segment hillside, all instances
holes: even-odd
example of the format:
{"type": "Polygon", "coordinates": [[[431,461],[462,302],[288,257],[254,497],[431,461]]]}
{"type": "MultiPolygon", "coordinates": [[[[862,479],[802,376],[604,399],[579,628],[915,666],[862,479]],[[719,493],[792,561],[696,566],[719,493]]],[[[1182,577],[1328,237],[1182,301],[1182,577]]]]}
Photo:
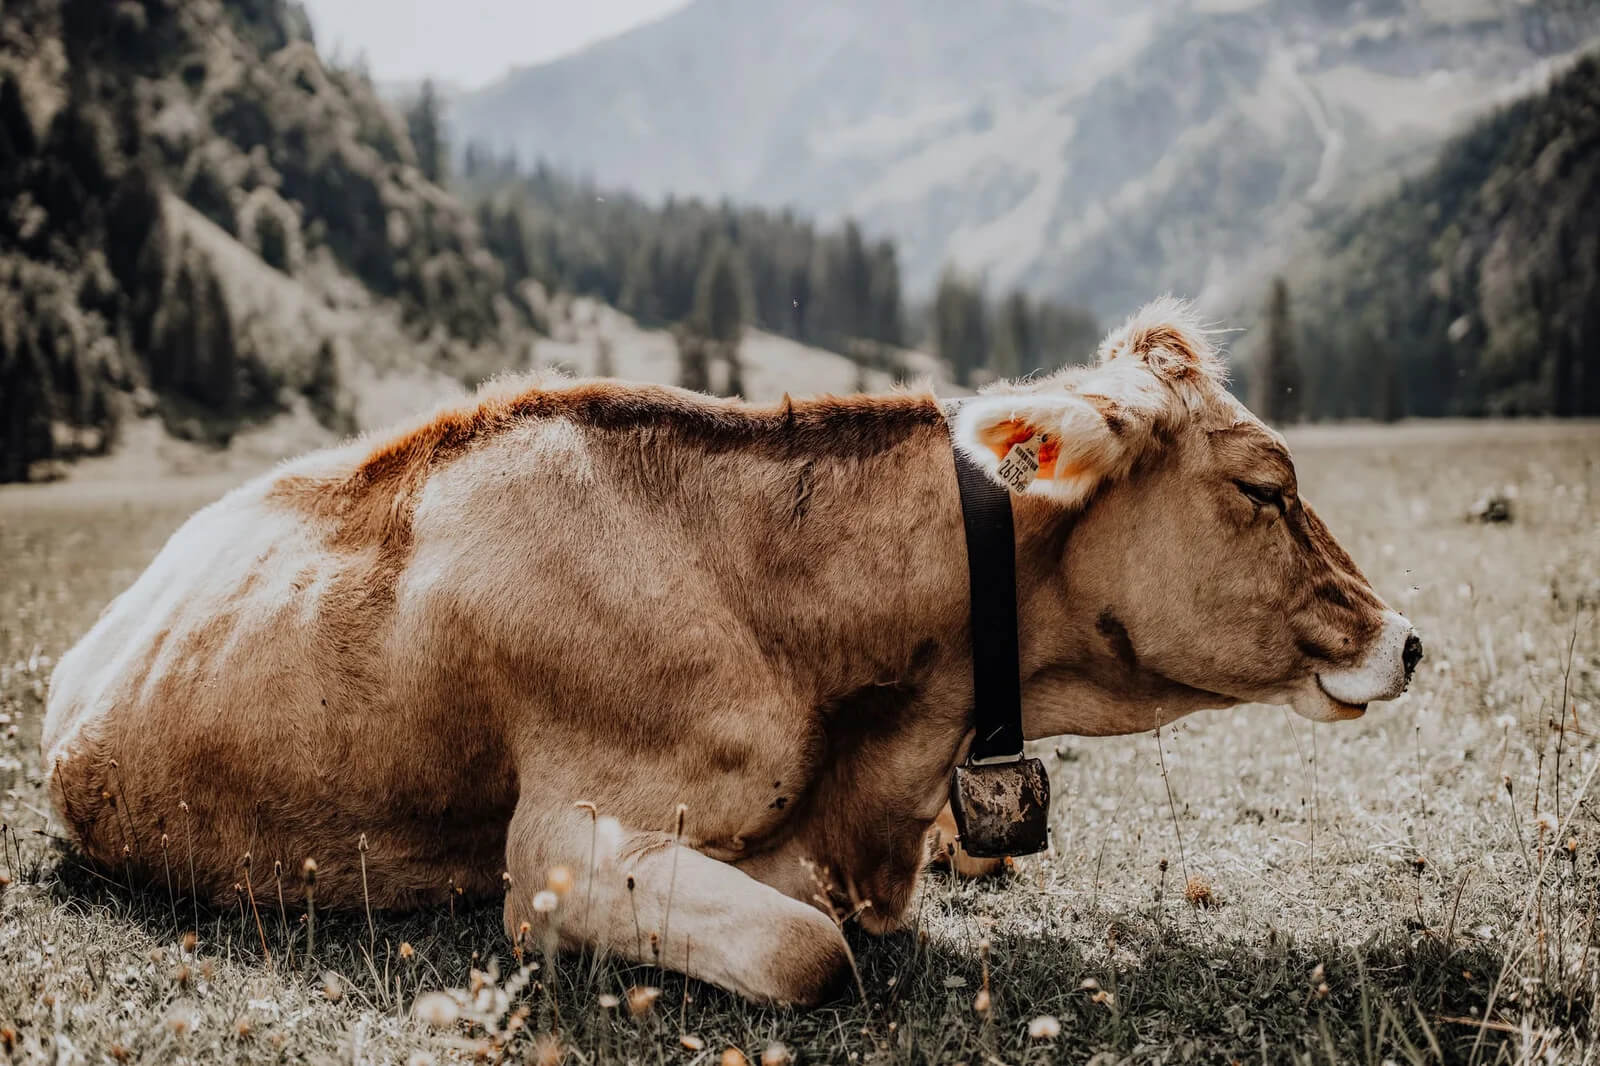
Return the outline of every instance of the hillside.
{"type": "Polygon", "coordinates": [[[1600,200],[1600,57],[1591,53],[1544,88],[1493,113],[1446,147],[1432,167],[1388,194],[1340,219],[1326,238],[1305,252],[1289,275],[1297,306],[1297,351],[1305,369],[1307,414],[1317,417],[1511,414],[1600,415],[1600,200]]]}
{"type": "MultiPolygon", "coordinates": [[[[438,125],[413,108],[403,118],[381,100],[365,74],[325,64],[298,6],[285,0],[20,0],[0,13],[0,482],[54,474],[57,461],[102,454],[126,440],[142,455],[177,455],[179,466],[205,465],[204,450],[245,441],[236,451],[244,463],[374,427],[500,373],[555,366],[573,372],[610,372],[656,382],[681,380],[672,333],[639,327],[627,315],[571,301],[589,293],[632,310],[646,327],[676,325],[688,315],[698,275],[725,220],[748,241],[760,230],[761,214],[687,205],[640,247],[620,243],[633,231],[590,209],[597,198],[582,185],[557,176],[527,179],[529,189],[543,190],[498,211],[484,198],[492,191],[466,180],[470,208],[446,182],[438,125]],[[151,432],[145,418],[156,418],[176,445],[151,432]]],[[[936,364],[901,348],[896,252],[889,244],[871,248],[873,306],[882,312],[847,320],[807,309],[819,340],[851,352],[859,336],[872,343],[871,353],[847,357],[755,332],[742,350],[742,379],[706,382],[754,396],[846,389],[927,375],[936,364]]],[[[808,222],[773,218],[763,246],[811,271],[813,230],[808,222]]],[[[762,306],[746,308],[745,320],[802,338],[784,313],[797,305],[770,278],[761,276],[762,306]]],[[[864,261],[868,247],[816,234],[817,247],[847,251],[864,261]]],[[[618,201],[627,227],[656,216],[641,205],[618,201]]]]}
{"type": "Polygon", "coordinates": [[[216,443],[281,412],[302,408],[334,434],[360,426],[365,412],[347,377],[387,373],[471,381],[526,362],[533,315],[481,242],[469,211],[421,173],[407,132],[362,76],[323,65],[298,6],[279,0],[121,0],[23,0],[7,4],[0,22],[0,280],[0,481],[22,479],[38,461],[104,451],[128,417],[155,411],[177,435],[216,443]]]}
{"type": "Polygon", "coordinates": [[[1325,210],[1355,198],[1396,166],[1414,166],[1474,115],[1529,88],[1548,67],[1600,32],[1600,9],[1578,0],[1318,0],[1213,0],[1149,5],[1006,3],[995,5],[832,0],[799,8],[772,0],[698,0],[674,15],[555,63],[519,71],[456,103],[451,118],[462,137],[592,175],[600,183],[656,193],[696,193],[799,208],[827,220],[851,216],[899,245],[908,293],[925,297],[945,262],[1115,317],[1157,291],[1179,290],[1218,307],[1261,285],[1299,234],[1325,210]]]}
{"type": "Polygon", "coordinates": [[[533,321],[458,201],[421,175],[408,133],[361,75],[330,69],[318,57],[299,7],[283,2],[24,0],[6,5],[0,35],[0,238],[0,480],[21,480],[38,461],[107,451],[130,416],[158,413],[172,434],[216,444],[283,411],[302,410],[334,435],[371,421],[349,376],[401,375],[470,381],[525,361],[533,321]]]}

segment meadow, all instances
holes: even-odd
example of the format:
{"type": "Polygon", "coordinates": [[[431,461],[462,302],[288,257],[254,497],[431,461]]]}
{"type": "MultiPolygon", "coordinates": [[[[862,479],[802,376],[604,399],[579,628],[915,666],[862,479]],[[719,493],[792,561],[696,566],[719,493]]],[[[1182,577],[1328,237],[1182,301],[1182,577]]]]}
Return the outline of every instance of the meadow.
{"type": "Polygon", "coordinates": [[[971,883],[930,875],[906,931],[879,941],[852,933],[860,985],[845,998],[809,1012],[751,1005],[706,985],[604,957],[511,953],[496,900],[413,914],[302,914],[277,907],[269,871],[254,872],[252,901],[211,910],[187,899],[180,863],[172,891],[129,892],[116,871],[86,868],[50,816],[37,743],[51,666],[192,510],[220,494],[228,478],[98,479],[0,489],[0,1062],[130,1062],[949,1063],[1138,1062],[1472,1063],[1581,1062],[1599,1058],[1600,764],[1600,424],[1409,423],[1391,427],[1313,427],[1289,433],[1304,492],[1391,603],[1414,619],[1428,650],[1410,694],[1351,723],[1318,726],[1259,705],[1199,715],[1156,733],[1095,740],[1067,737],[1037,745],[1054,778],[1052,848],[999,879],[971,883]],[[1486,493],[1508,498],[1511,521],[1486,524],[1466,515],[1486,493]]]}

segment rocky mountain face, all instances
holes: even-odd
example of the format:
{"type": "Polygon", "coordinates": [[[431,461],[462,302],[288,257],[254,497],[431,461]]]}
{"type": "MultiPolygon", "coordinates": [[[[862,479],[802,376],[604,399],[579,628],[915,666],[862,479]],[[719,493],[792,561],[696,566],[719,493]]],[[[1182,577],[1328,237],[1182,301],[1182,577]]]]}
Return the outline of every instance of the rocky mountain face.
{"type": "Polygon", "coordinates": [[[698,0],[670,17],[551,64],[519,71],[456,102],[451,116],[458,136],[588,173],[601,182],[655,194],[694,194],[798,206],[827,218],[850,215],[899,243],[908,290],[926,295],[945,262],[986,275],[994,287],[1017,284],[1115,316],[1161,290],[1192,294],[1219,309],[1253,298],[1305,229],[1422,160],[1475,115],[1534,86],[1600,32],[1600,9],[1582,0],[1197,0],[1141,4],[1010,0],[984,5],[906,0],[828,0],[805,6],[766,0],[698,0]]]}

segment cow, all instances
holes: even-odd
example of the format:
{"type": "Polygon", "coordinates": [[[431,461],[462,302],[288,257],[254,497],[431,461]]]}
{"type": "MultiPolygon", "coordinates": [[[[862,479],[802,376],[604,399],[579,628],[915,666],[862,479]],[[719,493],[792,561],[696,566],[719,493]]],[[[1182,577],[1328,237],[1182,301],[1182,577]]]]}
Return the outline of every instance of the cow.
{"type": "Polygon", "coordinates": [[[929,857],[927,839],[974,732],[968,572],[953,450],[991,474],[1017,440],[1039,441],[1038,477],[1012,494],[1023,724],[1027,738],[1143,732],[1202,708],[1284,703],[1316,722],[1349,719],[1404,691],[1422,649],[1411,625],[1381,599],[1301,495],[1285,441],[1228,394],[1219,357],[1190,307],[1161,300],[1107,336],[1094,364],[986,388],[951,413],[933,395],[909,391],[753,406],[673,388],[605,382],[499,383],[410,427],[292,460],[196,513],[55,669],[42,741],[53,807],[90,860],[157,881],[168,862],[204,897],[228,902],[250,878],[257,896],[276,866],[285,899],[335,907],[413,908],[458,896],[502,896],[508,936],[590,946],[687,973],[758,1000],[813,1005],[838,991],[851,965],[842,920],[879,935],[900,925],[929,857]]]}

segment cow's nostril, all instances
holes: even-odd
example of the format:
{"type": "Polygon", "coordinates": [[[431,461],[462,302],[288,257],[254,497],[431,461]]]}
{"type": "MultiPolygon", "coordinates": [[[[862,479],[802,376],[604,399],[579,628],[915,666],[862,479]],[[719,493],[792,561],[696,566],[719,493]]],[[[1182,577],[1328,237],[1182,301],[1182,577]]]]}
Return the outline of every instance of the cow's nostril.
{"type": "Polygon", "coordinates": [[[1407,636],[1403,649],[1402,658],[1407,678],[1410,678],[1423,655],[1423,648],[1419,636],[1414,632],[1407,636]]]}

